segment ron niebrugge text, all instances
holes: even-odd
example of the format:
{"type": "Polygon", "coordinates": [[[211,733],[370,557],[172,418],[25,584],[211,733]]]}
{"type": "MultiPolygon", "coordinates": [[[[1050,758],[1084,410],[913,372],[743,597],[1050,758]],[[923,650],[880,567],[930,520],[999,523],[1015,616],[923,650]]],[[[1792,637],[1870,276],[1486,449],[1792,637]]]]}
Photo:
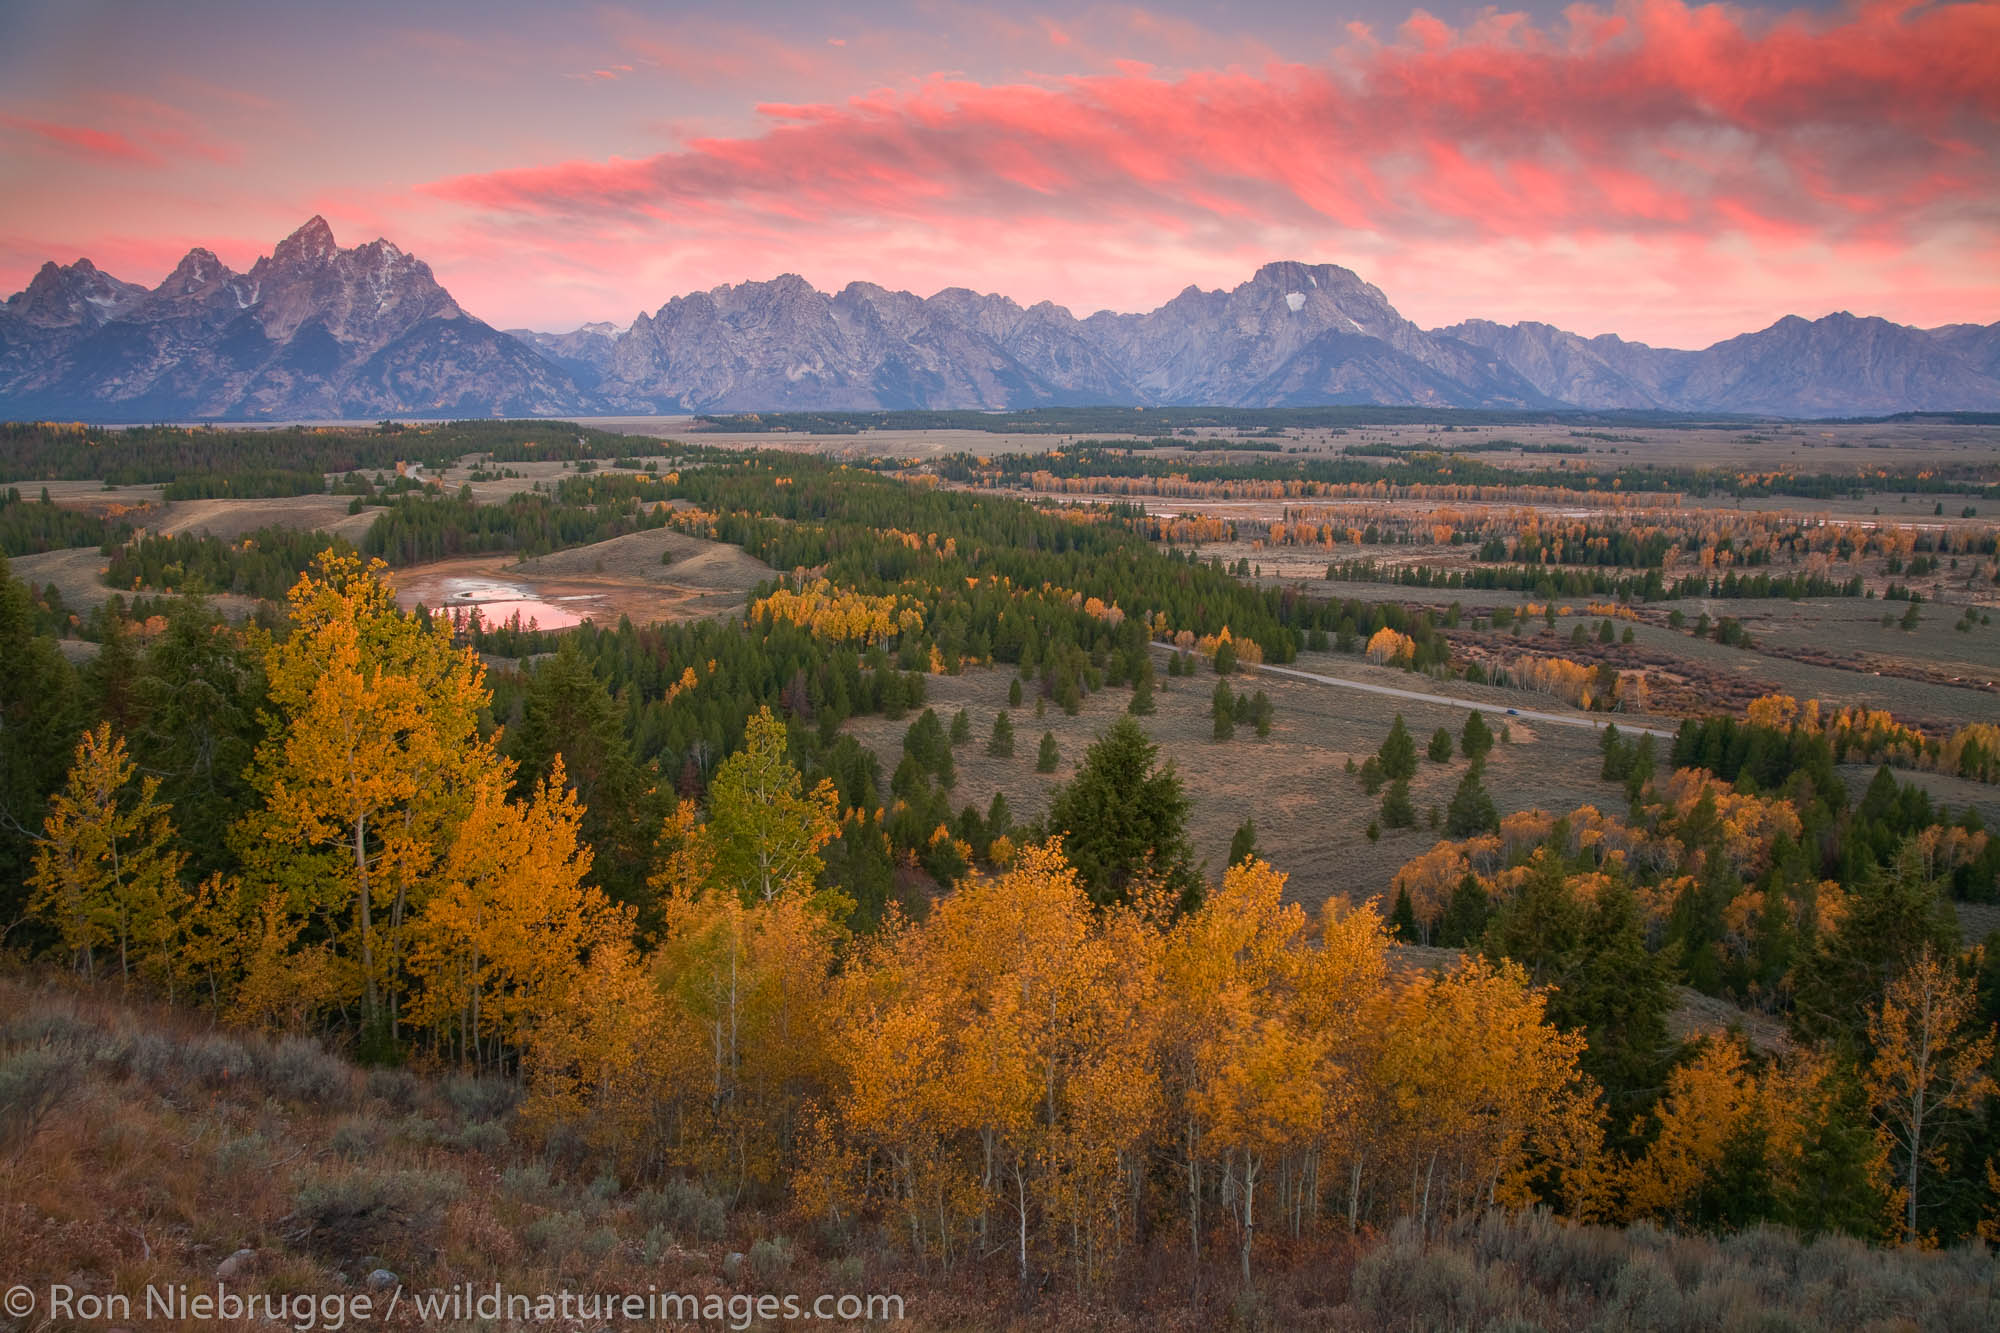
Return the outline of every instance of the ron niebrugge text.
{"type": "Polygon", "coordinates": [[[645,1292],[520,1292],[468,1283],[453,1288],[407,1293],[400,1286],[388,1294],[240,1292],[220,1283],[210,1287],[181,1284],[150,1285],[135,1293],[97,1293],[53,1283],[41,1296],[25,1285],[7,1290],[3,1310],[9,1316],[86,1324],[155,1320],[184,1322],[266,1320],[303,1333],[334,1333],[354,1325],[389,1322],[400,1312],[405,1324],[478,1320],[531,1320],[618,1319],[669,1324],[694,1321],[745,1330],[755,1321],[899,1322],[906,1316],[901,1295],[692,1294],[649,1289],[645,1292]]]}

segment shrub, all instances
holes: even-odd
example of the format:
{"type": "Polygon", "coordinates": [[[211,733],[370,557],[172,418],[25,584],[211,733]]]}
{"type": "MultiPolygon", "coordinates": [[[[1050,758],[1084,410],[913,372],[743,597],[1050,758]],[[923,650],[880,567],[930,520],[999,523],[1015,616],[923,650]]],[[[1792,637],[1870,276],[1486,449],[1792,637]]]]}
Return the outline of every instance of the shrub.
{"type": "Polygon", "coordinates": [[[266,1063],[265,1081],[274,1094],[292,1101],[321,1104],[341,1104],[347,1101],[352,1085],[351,1071],[345,1063],[327,1052],[315,1041],[288,1035],[277,1044],[266,1063]]]}
{"type": "Polygon", "coordinates": [[[511,1139],[505,1126],[498,1121],[476,1121],[465,1124],[450,1140],[451,1144],[463,1151],[494,1155],[504,1152],[510,1145],[511,1139]]]}
{"type": "Polygon", "coordinates": [[[1368,1252],[1355,1264],[1352,1302],[1382,1327],[1486,1328],[1502,1319],[1520,1314],[1525,1295],[1502,1268],[1483,1268],[1463,1251],[1440,1243],[1427,1248],[1407,1221],[1398,1224],[1390,1240],[1368,1252]]]}
{"type": "Polygon", "coordinates": [[[535,1206],[548,1206],[554,1203],[560,1195],[560,1190],[546,1165],[540,1162],[533,1162],[505,1169],[501,1174],[501,1190],[507,1196],[535,1206]]]}
{"type": "Polygon", "coordinates": [[[40,1046],[14,1052],[0,1064],[0,1156],[17,1157],[35,1137],[43,1123],[68,1097],[79,1081],[79,1067],[72,1053],[50,1046],[40,1046]]]}
{"type": "Polygon", "coordinates": [[[617,1234],[608,1227],[594,1227],[583,1213],[574,1211],[547,1212],[528,1224],[522,1231],[523,1241],[531,1251],[549,1260],[559,1262],[570,1255],[579,1254],[591,1260],[600,1259],[617,1246],[617,1234]]]}
{"type": "Polygon", "coordinates": [[[370,1117],[350,1116],[343,1119],[335,1128],[329,1140],[330,1146],[336,1155],[350,1160],[370,1158],[379,1150],[384,1138],[384,1129],[380,1122],[370,1117]]]}
{"type": "Polygon", "coordinates": [[[724,1202],[695,1182],[682,1179],[667,1180],[657,1191],[644,1192],[635,1198],[635,1206],[642,1220],[665,1225],[696,1240],[720,1235],[726,1222],[726,1208],[724,1202]]]}
{"type": "Polygon", "coordinates": [[[506,1080],[458,1076],[447,1081],[443,1089],[445,1100],[462,1117],[468,1120],[496,1120],[510,1112],[519,1094],[517,1088],[506,1080]]]}
{"type": "Polygon", "coordinates": [[[215,1089],[239,1083],[256,1072],[254,1059],[242,1042],[228,1035],[212,1033],[196,1037],[175,1048],[169,1042],[161,1053],[166,1062],[165,1067],[154,1072],[157,1079],[171,1083],[190,1082],[204,1088],[215,1089]]]}
{"type": "Polygon", "coordinates": [[[405,1115],[417,1106],[420,1096],[420,1083],[408,1070],[397,1068],[378,1068],[369,1071],[366,1081],[366,1093],[369,1097],[380,1100],[391,1110],[405,1115]]]}
{"type": "Polygon", "coordinates": [[[748,1255],[749,1270],[760,1285],[770,1287],[790,1274],[795,1258],[795,1245],[788,1237],[776,1236],[758,1240],[752,1246],[748,1255]]]}
{"type": "Polygon", "coordinates": [[[464,1182],[455,1172],[414,1169],[390,1171],[360,1170],[320,1175],[307,1180],[298,1190],[291,1220],[297,1225],[298,1237],[307,1247],[331,1259],[345,1260],[366,1254],[411,1253],[419,1249],[440,1220],[444,1208],[463,1194],[464,1182]]]}

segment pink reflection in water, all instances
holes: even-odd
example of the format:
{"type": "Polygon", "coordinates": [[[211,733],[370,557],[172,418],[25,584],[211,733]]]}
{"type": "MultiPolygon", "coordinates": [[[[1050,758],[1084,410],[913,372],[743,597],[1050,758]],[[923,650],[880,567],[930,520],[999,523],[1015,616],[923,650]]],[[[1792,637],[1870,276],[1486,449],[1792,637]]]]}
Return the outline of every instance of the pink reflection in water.
{"type": "Polygon", "coordinates": [[[582,617],[572,610],[540,600],[514,599],[478,603],[472,606],[461,604],[448,605],[444,609],[461,628],[469,624],[472,611],[476,610],[483,625],[489,629],[505,627],[518,616],[521,627],[554,630],[576,627],[582,623],[582,617]]]}

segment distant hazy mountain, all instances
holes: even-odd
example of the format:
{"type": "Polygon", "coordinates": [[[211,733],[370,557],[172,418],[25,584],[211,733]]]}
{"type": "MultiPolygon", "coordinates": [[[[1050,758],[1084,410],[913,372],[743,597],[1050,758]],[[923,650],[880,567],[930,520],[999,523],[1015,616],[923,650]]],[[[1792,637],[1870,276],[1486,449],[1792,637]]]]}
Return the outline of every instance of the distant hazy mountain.
{"type": "Polygon", "coordinates": [[[1151,313],[1089,315],[951,287],[928,298],[858,282],[830,295],[791,275],[678,296],[624,328],[597,322],[564,334],[495,330],[464,312],[421,262],[382,240],[344,251],[317,217],[241,276],[198,248],[155,290],[123,283],[82,260],[66,268],[50,264],[0,309],[0,415],[112,420],[659,413],[784,409],[1007,408],[1088,404],[1263,406],[1386,404],[1446,407],[1648,409],[1797,416],[1866,415],[1908,410],[2000,410],[2000,324],[1918,329],[1841,313],[1811,322],[1795,317],[1699,351],[1659,349],[1609,336],[1586,339],[1545,324],[1474,321],[1427,331],[1400,316],[1381,291],[1340,266],[1271,263],[1232,291],[1188,289],[1151,313]]]}
{"type": "Polygon", "coordinates": [[[1732,338],[1700,351],[1657,349],[1609,336],[1585,339],[1544,324],[1524,323],[1509,327],[1472,320],[1438,332],[1489,349],[1550,397],[1588,408],[1645,408],[1805,417],[1873,415],[1909,410],[1991,410],[2000,406],[2000,326],[1957,325],[1929,331],[1841,312],[1811,322],[1791,315],[1766,329],[1732,338]]]}
{"type": "Polygon", "coordinates": [[[83,259],[66,268],[50,263],[0,310],[0,411],[11,417],[46,416],[130,421],[194,418],[257,419],[568,413],[583,407],[583,396],[569,375],[530,348],[466,314],[435,280],[428,266],[383,240],[342,251],[325,222],[316,216],[243,274],[234,273],[206,249],[193,249],[160,286],[150,291],[112,279],[83,259]]]}

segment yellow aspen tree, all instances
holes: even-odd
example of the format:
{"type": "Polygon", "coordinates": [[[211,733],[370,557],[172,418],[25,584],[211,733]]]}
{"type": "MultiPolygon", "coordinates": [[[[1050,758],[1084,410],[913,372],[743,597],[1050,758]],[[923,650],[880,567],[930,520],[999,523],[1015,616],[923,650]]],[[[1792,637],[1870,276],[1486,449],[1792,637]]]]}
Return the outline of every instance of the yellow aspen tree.
{"type": "Polygon", "coordinates": [[[1535,1202],[1558,1174],[1574,1213],[1587,1216],[1599,1206],[1602,1125],[1598,1089],[1577,1067],[1585,1041],[1546,1022],[1544,998],[1516,965],[1469,961],[1445,976],[1416,978],[1405,987],[1395,1008],[1382,1063],[1396,1122],[1409,1146],[1410,1207],[1423,1230],[1453,1213],[1494,1206],[1523,1207],[1535,1202]]]}
{"type": "Polygon", "coordinates": [[[614,937],[599,943],[567,985],[544,1006],[524,1036],[522,1064],[529,1092],[521,1108],[524,1122],[544,1135],[559,1127],[574,1128],[588,1145],[638,1173],[657,1171],[663,1164],[669,1128],[661,1123],[661,1109],[674,1078],[680,1052],[664,996],[628,943],[614,937]]]}
{"type": "Polygon", "coordinates": [[[1687,1209],[1706,1182],[1718,1171],[1732,1142],[1742,1133],[1758,1110],[1757,1082],[1747,1067],[1743,1044],[1733,1036],[1709,1041],[1692,1060],[1670,1072],[1665,1095],[1656,1111],[1657,1131],[1643,1154],[1630,1165],[1623,1182],[1627,1214],[1631,1217],[1657,1216],[1678,1227],[1688,1224],[1687,1209]]]}
{"type": "Polygon", "coordinates": [[[511,769],[478,729],[478,714],[490,701],[477,655],[452,643],[450,626],[441,619],[426,623],[396,608],[381,562],[324,551],[289,593],[292,632],[267,650],[266,667],[277,724],[258,751],[251,777],[265,801],[237,834],[246,862],[263,881],[284,887],[302,906],[325,915],[331,927],[351,916],[344,933],[352,991],[361,1000],[364,1029],[394,1039],[398,1010],[400,933],[467,797],[483,777],[503,779],[511,769]]]}
{"type": "Polygon", "coordinates": [[[274,1031],[300,1031],[312,1014],[339,999],[346,985],[329,943],[298,947],[297,942],[310,920],[292,911],[286,893],[274,888],[256,905],[254,919],[246,924],[242,946],[241,979],[228,1015],[238,1025],[274,1031]]]}
{"type": "Polygon", "coordinates": [[[1254,858],[1229,868],[1219,889],[1173,929],[1164,960],[1165,990],[1172,1007],[1166,1019],[1165,1055],[1178,1096],[1182,1163],[1186,1176],[1191,1246],[1198,1264],[1202,1233],[1200,1212],[1209,1172],[1221,1170],[1217,1193],[1235,1211],[1241,1231],[1241,1260],[1247,1273],[1254,1232],[1256,1178],[1271,1154],[1305,1138],[1324,1116],[1324,1048],[1290,1029],[1291,988],[1305,919],[1299,906],[1281,902],[1285,876],[1254,858]],[[1241,1095],[1245,1083],[1260,1083],[1271,1104],[1264,1111],[1241,1095]]]}
{"type": "Polygon", "coordinates": [[[173,966],[169,953],[186,893],[178,878],[185,856],[169,847],[173,836],[169,807],[157,800],[158,778],[146,777],[132,790],[136,769],[121,738],[114,737],[108,723],[101,723],[79,741],[63,788],[52,796],[34,858],[29,911],[56,929],[67,951],[88,976],[96,976],[96,949],[116,945],[120,979],[129,984],[136,946],[149,968],[165,974],[172,991],[173,966]]]}
{"type": "Polygon", "coordinates": [[[628,932],[629,918],[584,881],[591,863],[591,849],[580,842],[581,808],[558,756],[528,802],[511,801],[497,781],[481,782],[435,874],[435,886],[414,923],[411,971],[422,984],[409,1015],[438,1033],[457,1032],[459,1059],[478,1065],[506,1061],[529,1025],[567,990],[592,946],[628,932]]]}
{"type": "MultiPolygon", "coordinates": [[[[1363,1178],[1388,1113],[1378,1072],[1391,995],[1388,983],[1389,932],[1375,902],[1349,907],[1334,897],[1323,908],[1320,947],[1306,956],[1299,980],[1302,1021],[1325,1034],[1329,1044],[1327,1095],[1321,1143],[1347,1167],[1346,1222],[1350,1233],[1358,1228],[1363,1178]]],[[[1317,1206],[1317,1172],[1306,1203],[1317,1206]]]]}
{"type": "Polygon", "coordinates": [[[1901,1178],[1891,1182],[1903,1212],[1904,1242],[1915,1246],[1926,1238],[1920,1224],[1921,1197],[1927,1174],[1942,1168],[1942,1132],[1951,1122],[1976,1111],[1997,1089],[1989,1073],[1995,1050],[1994,1030],[1976,1026],[1977,1000],[1974,984],[1928,946],[1888,987],[1879,1008],[1869,1016],[1868,1033],[1874,1055],[1862,1077],[1876,1120],[1878,1134],[1901,1178]]]}

